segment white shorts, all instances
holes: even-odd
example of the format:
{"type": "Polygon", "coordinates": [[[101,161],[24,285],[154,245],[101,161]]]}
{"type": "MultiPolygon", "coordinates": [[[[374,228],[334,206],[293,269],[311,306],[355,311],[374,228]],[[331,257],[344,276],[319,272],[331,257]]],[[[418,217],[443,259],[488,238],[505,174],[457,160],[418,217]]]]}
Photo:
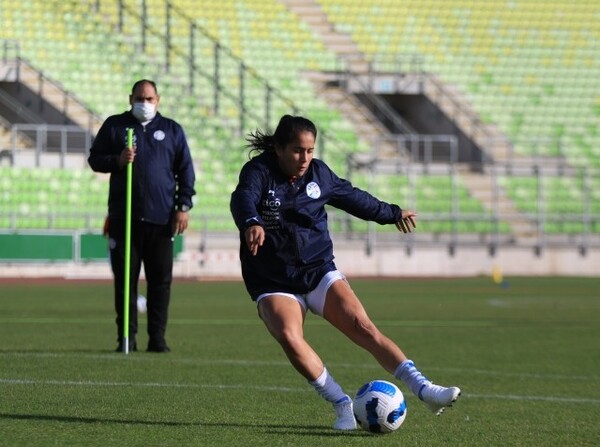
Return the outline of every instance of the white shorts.
{"type": "Polygon", "coordinates": [[[293,294],[285,292],[270,292],[259,295],[256,300],[257,305],[263,298],[274,295],[284,296],[297,301],[303,308],[306,313],[307,308],[316,315],[323,316],[323,311],[325,303],[327,292],[331,285],[336,281],[341,279],[345,281],[346,277],[342,273],[336,270],[327,273],[321,280],[315,289],[306,294],[293,294]]]}

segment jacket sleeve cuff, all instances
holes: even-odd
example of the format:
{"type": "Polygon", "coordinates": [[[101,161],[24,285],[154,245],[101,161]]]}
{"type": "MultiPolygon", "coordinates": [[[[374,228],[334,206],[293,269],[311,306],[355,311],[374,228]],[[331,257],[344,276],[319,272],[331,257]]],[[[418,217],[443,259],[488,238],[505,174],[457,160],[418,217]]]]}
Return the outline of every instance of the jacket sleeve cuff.
{"type": "Polygon", "coordinates": [[[264,222],[257,216],[253,216],[249,218],[248,218],[243,222],[242,229],[244,230],[254,225],[257,225],[264,226],[264,222]]]}
{"type": "Polygon", "coordinates": [[[187,212],[192,209],[193,206],[191,201],[181,201],[183,202],[179,202],[176,206],[176,210],[178,211],[187,212]]]}

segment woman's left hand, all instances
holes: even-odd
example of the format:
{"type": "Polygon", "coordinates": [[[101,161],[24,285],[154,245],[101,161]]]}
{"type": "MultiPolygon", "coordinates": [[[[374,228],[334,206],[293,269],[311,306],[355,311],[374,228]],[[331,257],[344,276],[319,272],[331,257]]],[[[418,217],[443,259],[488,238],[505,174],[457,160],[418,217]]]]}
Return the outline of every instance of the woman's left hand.
{"type": "Polygon", "coordinates": [[[411,231],[417,227],[415,222],[417,213],[409,210],[402,210],[402,216],[401,220],[397,221],[395,224],[399,231],[404,233],[408,233],[413,232],[411,231]]]}

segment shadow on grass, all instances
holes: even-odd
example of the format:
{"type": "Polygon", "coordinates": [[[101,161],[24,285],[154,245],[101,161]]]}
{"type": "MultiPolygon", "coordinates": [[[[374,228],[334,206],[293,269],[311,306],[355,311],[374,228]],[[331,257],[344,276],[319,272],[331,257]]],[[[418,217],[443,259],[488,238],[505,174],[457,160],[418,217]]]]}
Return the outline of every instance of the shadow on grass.
{"type": "Polygon", "coordinates": [[[195,426],[200,427],[220,427],[266,429],[264,433],[272,435],[290,434],[297,435],[324,436],[338,436],[342,435],[351,436],[362,436],[371,437],[371,434],[358,430],[350,432],[337,431],[325,426],[312,425],[302,426],[298,425],[256,424],[241,423],[205,422],[152,421],[146,420],[124,419],[108,419],[89,417],[61,416],[26,414],[14,414],[0,413],[0,419],[7,419],[27,421],[41,421],[86,424],[109,424],[132,425],[162,426],[171,427],[191,427],[195,426]]]}
{"type": "MultiPolygon", "coordinates": [[[[115,343],[115,348],[109,348],[99,349],[89,348],[56,350],[44,349],[0,349],[0,354],[13,355],[34,355],[38,354],[43,355],[54,355],[77,354],[97,355],[112,354],[124,355],[124,352],[115,350],[117,346],[115,343]]],[[[166,353],[147,352],[145,345],[134,351],[129,351],[129,354],[135,356],[139,354],[150,357],[156,356],[157,357],[165,356],[166,353]]],[[[177,356],[176,352],[173,356],[177,356]]]]}

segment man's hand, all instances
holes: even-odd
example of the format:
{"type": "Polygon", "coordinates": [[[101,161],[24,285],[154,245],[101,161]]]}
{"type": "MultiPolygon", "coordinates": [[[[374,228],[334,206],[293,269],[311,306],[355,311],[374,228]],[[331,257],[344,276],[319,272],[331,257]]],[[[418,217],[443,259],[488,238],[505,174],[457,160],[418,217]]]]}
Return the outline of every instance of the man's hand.
{"type": "Polygon", "coordinates": [[[176,211],[173,221],[173,235],[180,235],[184,233],[188,226],[189,218],[189,213],[182,211],[176,211]]]}
{"type": "Polygon", "coordinates": [[[402,210],[402,216],[401,220],[397,221],[395,224],[399,231],[406,233],[410,233],[416,226],[415,219],[416,221],[416,213],[412,211],[406,210],[402,210]]]}
{"type": "Polygon", "coordinates": [[[263,245],[265,238],[265,232],[263,227],[259,225],[253,225],[245,230],[245,238],[248,248],[251,252],[254,257],[257,253],[259,247],[263,245]]]}
{"type": "Polygon", "coordinates": [[[120,153],[119,157],[118,162],[119,167],[121,168],[125,167],[128,163],[132,163],[134,161],[135,155],[135,148],[131,149],[126,148],[120,153]]]}

